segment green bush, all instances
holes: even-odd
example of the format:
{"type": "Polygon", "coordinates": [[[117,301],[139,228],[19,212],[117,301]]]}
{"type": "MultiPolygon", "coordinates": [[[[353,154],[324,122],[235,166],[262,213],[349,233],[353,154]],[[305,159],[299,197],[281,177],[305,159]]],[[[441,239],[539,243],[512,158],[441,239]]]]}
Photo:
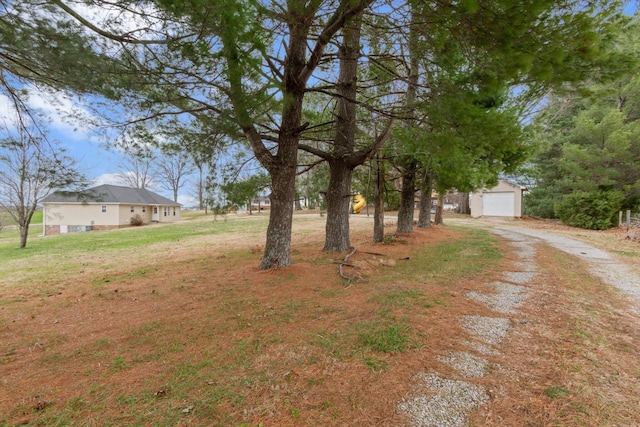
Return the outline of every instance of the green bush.
{"type": "Polygon", "coordinates": [[[554,208],[554,205],[562,199],[562,194],[557,192],[552,189],[536,187],[524,195],[524,215],[543,218],[557,218],[554,208]]]}
{"type": "Polygon", "coordinates": [[[612,191],[584,192],[580,191],[564,196],[561,202],[555,204],[555,212],[562,222],[568,225],[582,228],[599,230],[611,228],[616,225],[617,216],[624,200],[624,196],[621,192],[612,191]]]}

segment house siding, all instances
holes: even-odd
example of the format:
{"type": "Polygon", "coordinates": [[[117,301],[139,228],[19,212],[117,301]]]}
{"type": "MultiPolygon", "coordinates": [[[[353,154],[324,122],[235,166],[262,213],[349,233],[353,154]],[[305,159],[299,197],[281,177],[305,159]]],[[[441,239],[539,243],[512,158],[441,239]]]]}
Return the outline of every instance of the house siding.
{"type": "Polygon", "coordinates": [[[58,225],[82,225],[87,226],[96,225],[119,226],[118,213],[118,205],[110,204],[63,204],[47,203],[45,210],[45,224],[49,226],[58,225]],[[106,212],[102,212],[102,206],[106,206],[106,212]]]}
{"type": "MultiPolygon", "coordinates": [[[[138,214],[142,217],[142,205],[125,205],[123,204],[118,206],[118,221],[120,225],[130,225],[131,221],[131,218],[138,214]],[[134,208],[134,212],[131,212],[131,206],[135,207],[134,208]]],[[[143,221],[146,223],[148,221],[143,221]]]]}
{"type": "Polygon", "coordinates": [[[175,222],[181,220],[180,209],[178,206],[158,206],[158,222],[164,223],[171,222],[175,222]]]}
{"type": "Polygon", "coordinates": [[[126,227],[130,226],[132,218],[137,215],[141,216],[143,224],[148,224],[152,222],[176,222],[181,220],[180,205],[168,199],[147,190],[109,185],[102,185],[73,195],[54,193],[43,200],[44,210],[44,226],[45,234],[56,234],[94,230],[100,230],[126,227]],[[155,208],[158,212],[156,217],[153,213],[155,208]]]}
{"type": "MultiPolygon", "coordinates": [[[[131,218],[137,214],[141,216],[145,225],[152,222],[153,206],[145,205],[117,204],[109,203],[87,204],[66,204],[46,203],[45,208],[45,235],[52,235],[61,234],[61,230],[66,229],[65,233],[73,232],[72,227],[89,227],[93,230],[102,230],[115,229],[130,226],[131,218]],[[106,206],[106,212],[102,212],[102,206],[106,206]],[[134,212],[130,212],[133,205],[134,212]]],[[[181,217],[179,206],[158,206],[159,216],[159,222],[167,223],[180,221],[181,217]],[[166,208],[168,215],[164,215],[166,208]]]]}

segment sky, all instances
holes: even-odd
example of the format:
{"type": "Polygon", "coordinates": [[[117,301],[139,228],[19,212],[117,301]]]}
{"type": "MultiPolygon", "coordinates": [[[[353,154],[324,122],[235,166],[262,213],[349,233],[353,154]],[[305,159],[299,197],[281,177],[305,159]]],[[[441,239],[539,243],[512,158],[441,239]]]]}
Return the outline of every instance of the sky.
{"type": "MultiPolygon", "coordinates": [[[[86,100],[61,92],[42,91],[33,86],[26,86],[30,95],[24,100],[30,111],[41,117],[49,140],[56,143],[78,162],[81,171],[91,183],[91,186],[104,184],[127,185],[117,176],[125,171],[123,152],[112,145],[117,134],[109,132],[112,136],[110,140],[104,137],[104,129],[92,128],[90,123],[100,122],[87,105],[86,100]]],[[[153,24],[143,22],[134,16],[125,17],[120,13],[84,6],[77,2],[73,7],[78,13],[94,22],[100,22],[117,17],[120,30],[129,33],[137,28],[153,28],[153,24]]],[[[0,92],[0,137],[6,137],[6,129],[16,129],[16,116],[10,100],[0,92]]],[[[180,191],[178,202],[187,207],[197,204],[195,197],[195,177],[191,177],[180,191]]],[[[152,184],[149,189],[168,198],[173,199],[173,193],[152,184]]],[[[36,15],[42,12],[34,11],[36,15]]]]}
{"type": "MultiPolygon", "coordinates": [[[[123,157],[121,152],[115,148],[108,146],[108,141],[103,141],[87,123],[93,122],[93,114],[83,106],[83,102],[77,99],[70,98],[67,94],[61,92],[45,93],[31,86],[29,97],[26,102],[29,109],[46,118],[46,128],[48,132],[48,137],[51,141],[56,142],[78,161],[81,171],[93,182],[97,185],[104,184],[122,184],[116,176],[122,169],[123,157]],[[77,120],[69,118],[74,114],[79,114],[88,120],[81,119],[77,120]]],[[[15,117],[9,99],[0,93],[0,122],[3,127],[15,128],[15,117]]]]}
{"type": "MultiPolygon", "coordinates": [[[[46,119],[46,128],[48,132],[48,139],[56,144],[77,161],[81,172],[90,182],[90,187],[105,184],[126,185],[118,175],[126,171],[124,155],[120,149],[109,145],[110,141],[100,134],[99,129],[92,129],[88,123],[96,122],[96,118],[80,99],[72,98],[61,92],[46,93],[31,87],[29,98],[26,103],[28,107],[46,119]],[[77,116],[81,119],[72,119],[71,116],[77,116]]],[[[10,107],[11,103],[7,97],[0,93],[0,129],[15,128],[15,114],[10,107]]],[[[178,202],[187,208],[196,205],[195,176],[187,178],[187,182],[179,193],[178,202]]],[[[157,185],[152,184],[148,189],[173,200],[173,194],[157,185]]]]}
{"type": "MultiPolygon", "coordinates": [[[[32,109],[39,112],[47,119],[50,138],[66,149],[68,153],[78,160],[83,173],[91,180],[94,185],[107,184],[126,185],[117,177],[118,172],[123,172],[123,154],[117,149],[108,145],[109,141],[100,138],[95,130],[85,124],[92,121],[93,115],[81,100],[62,93],[47,94],[33,88],[26,104],[32,109]],[[79,121],[68,119],[72,112],[88,119],[79,121]]],[[[0,94],[0,128],[11,128],[13,117],[9,101],[4,95],[0,94]]],[[[179,202],[186,206],[194,205],[194,198],[190,195],[195,193],[193,184],[187,183],[180,193],[179,202]]],[[[638,7],[636,1],[627,2],[625,12],[629,14],[635,13],[638,7]]],[[[170,198],[173,197],[170,193],[155,186],[151,190],[170,198]]]]}

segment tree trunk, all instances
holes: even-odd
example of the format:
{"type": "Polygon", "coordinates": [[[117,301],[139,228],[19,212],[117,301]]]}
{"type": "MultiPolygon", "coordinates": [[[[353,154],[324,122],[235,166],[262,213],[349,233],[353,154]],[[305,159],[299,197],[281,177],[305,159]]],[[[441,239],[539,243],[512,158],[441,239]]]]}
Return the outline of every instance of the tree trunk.
{"type": "Polygon", "coordinates": [[[431,199],[432,187],[432,183],[431,174],[427,171],[422,181],[421,186],[420,209],[419,211],[418,228],[427,228],[431,226],[431,210],[432,206],[431,199]]]}
{"type": "Polygon", "coordinates": [[[445,196],[443,192],[439,192],[438,195],[438,204],[437,204],[435,216],[434,221],[435,224],[443,224],[443,210],[444,198],[445,196]]]}
{"type": "Polygon", "coordinates": [[[296,170],[294,162],[294,167],[284,168],[279,171],[271,171],[272,183],[272,192],[270,195],[270,207],[269,224],[267,229],[265,249],[260,269],[267,269],[290,265],[291,261],[290,255],[291,243],[292,221],[293,211],[295,174],[296,170]]]}
{"type": "MultiPolygon", "coordinates": [[[[306,62],[305,58],[306,50],[306,37],[292,37],[299,29],[293,24],[291,31],[292,36],[289,42],[289,60],[291,65],[285,68],[284,80],[285,84],[284,97],[289,100],[284,102],[277,151],[274,157],[261,142],[258,148],[259,160],[267,169],[271,177],[271,186],[269,224],[267,230],[265,250],[261,264],[261,269],[267,269],[291,265],[290,255],[292,228],[293,205],[295,197],[295,184],[298,161],[298,147],[301,129],[302,108],[305,88],[305,82],[297,80],[306,62]]],[[[256,129],[252,128],[252,137],[258,140],[256,129]]]]}
{"type": "Polygon", "coordinates": [[[203,172],[203,168],[201,164],[197,163],[196,165],[198,169],[198,189],[197,187],[198,195],[198,210],[204,210],[207,215],[207,208],[206,204],[204,200],[204,187],[203,172]]]}
{"type": "Polygon", "coordinates": [[[29,228],[28,224],[25,226],[19,226],[20,238],[20,248],[25,248],[27,243],[28,233],[28,228],[29,228]]]}
{"type": "MultiPolygon", "coordinates": [[[[269,223],[267,230],[265,248],[260,269],[268,269],[290,265],[291,230],[297,166],[298,143],[302,129],[301,124],[302,108],[307,78],[303,72],[307,67],[307,38],[309,23],[303,18],[310,18],[303,15],[289,22],[289,37],[283,75],[283,100],[280,129],[276,153],[274,154],[266,147],[252,119],[248,109],[250,104],[242,79],[244,74],[244,64],[239,60],[241,54],[233,31],[223,32],[222,42],[224,55],[227,62],[227,78],[229,82],[229,96],[234,109],[235,116],[260,163],[266,168],[271,177],[272,187],[269,223]]],[[[288,12],[295,14],[304,12],[301,4],[293,2],[289,4],[296,9],[288,12]]],[[[231,26],[234,22],[225,22],[231,26]]]]}
{"type": "Polygon", "coordinates": [[[373,242],[376,243],[384,241],[384,172],[379,155],[376,161],[376,186],[374,196],[374,203],[375,207],[374,212],[374,219],[373,242]]]}
{"type": "Polygon", "coordinates": [[[356,121],[356,105],[355,101],[357,94],[357,64],[360,53],[360,37],[361,19],[359,14],[349,22],[343,30],[343,41],[338,51],[340,66],[336,91],[339,96],[337,102],[337,114],[335,124],[336,130],[334,150],[329,161],[330,179],[326,197],[327,201],[327,217],[324,251],[344,251],[351,247],[349,236],[349,213],[351,194],[351,183],[354,165],[349,163],[354,153],[356,121]]]}
{"type": "MultiPolygon", "coordinates": [[[[409,233],[413,232],[413,225],[415,205],[415,177],[418,164],[416,160],[400,161],[403,168],[401,196],[396,233],[409,233]]],[[[408,46],[410,59],[409,64],[409,72],[407,89],[405,99],[406,104],[407,116],[404,121],[404,127],[411,128],[415,126],[414,105],[417,93],[419,68],[419,44],[417,30],[416,13],[412,13],[409,29],[409,41],[408,46]]]]}
{"type": "Polygon", "coordinates": [[[351,248],[349,232],[349,215],[351,195],[351,183],[353,172],[352,168],[345,163],[343,159],[335,159],[329,162],[330,166],[330,179],[328,189],[326,194],[327,210],[326,235],[325,240],[324,251],[336,251],[341,252],[351,248]]]}
{"type": "MultiPolygon", "coordinates": [[[[29,228],[33,215],[37,208],[37,203],[38,197],[37,192],[33,194],[33,204],[29,206],[17,206],[17,218],[14,217],[17,221],[19,227],[20,239],[20,248],[25,248],[27,243],[29,228]]],[[[24,193],[19,194],[23,197],[27,194],[23,192],[24,193]]]]}
{"type": "Polygon", "coordinates": [[[415,178],[417,163],[416,161],[411,161],[404,169],[402,177],[402,184],[400,206],[398,213],[397,229],[395,233],[411,233],[413,230],[414,208],[415,202],[415,178]]]}
{"type": "Polygon", "coordinates": [[[295,183],[297,168],[297,160],[300,122],[303,96],[303,88],[299,87],[300,93],[296,93],[295,100],[285,104],[282,117],[282,123],[277,154],[263,162],[271,177],[271,185],[269,223],[267,230],[265,250],[261,264],[261,269],[267,269],[290,265],[291,261],[290,255],[292,227],[293,206],[295,197],[295,183]]]}
{"type": "Polygon", "coordinates": [[[270,173],[272,185],[270,217],[267,232],[265,250],[261,265],[262,270],[290,264],[291,231],[300,135],[307,125],[302,125],[302,107],[307,83],[316,67],[320,64],[325,48],[332,40],[335,34],[345,25],[356,22],[359,31],[360,14],[369,5],[369,1],[340,2],[338,7],[324,28],[319,28],[316,14],[321,2],[308,2],[292,1],[287,3],[287,10],[282,12],[288,28],[286,36],[286,52],[282,66],[282,109],[276,154],[266,146],[253,120],[249,109],[251,102],[244,87],[245,64],[241,60],[244,53],[240,48],[231,13],[222,15],[222,24],[227,25],[229,31],[221,31],[222,52],[226,61],[226,75],[229,85],[229,96],[237,120],[251,146],[256,158],[270,173]],[[309,56],[309,36],[312,26],[315,35],[316,29],[321,31],[309,56]]]}
{"type": "Polygon", "coordinates": [[[468,191],[467,193],[461,193],[460,196],[460,201],[459,205],[457,209],[457,213],[464,214],[470,214],[469,195],[468,191]]]}

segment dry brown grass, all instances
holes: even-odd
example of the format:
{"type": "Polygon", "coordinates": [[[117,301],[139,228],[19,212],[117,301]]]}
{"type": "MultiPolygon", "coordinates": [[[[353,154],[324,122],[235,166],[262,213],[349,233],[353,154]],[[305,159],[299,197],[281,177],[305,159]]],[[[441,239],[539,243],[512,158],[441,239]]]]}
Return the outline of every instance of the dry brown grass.
{"type": "MultiPolygon", "coordinates": [[[[397,402],[411,390],[411,377],[421,370],[456,376],[454,369],[437,361],[437,356],[451,350],[464,350],[465,333],[458,319],[467,314],[494,315],[489,309],[464,297],[467,291],[480,290],[482,284],[499,278],[502,271],[513,271],[513,262],[503,242],[496,245],[506,255],[471,274],[461,273],[462,268],[486,258],[479,252],[446,254],[440,264],[427,264],[428,257],[444,256],[440,249],[452,242],[473,242],[467,231],[449,227],[420,230],[389,245],[371,245],[368,224],[355,223],[352,242],[359,250],[352,260],[360,262],[363,280],[346,288],[333,260],[337,255],[321,253],[322,226],[306,224],[297,227],[292,267],[265,272],[257,270],[261,250],[255,238],[199,237],[176,249],[161,245],[141,258],[118,257],[106,274],[93,263],[84,272],[47,287],[57,291],[47,294],[32,292],[28,286],[0,287],[0,425],[131,425],[398,426],[408,422],[396,409],[397,402]],[[361,342],[364,337],[394,327],[408,326],[402,351],[383,352],[361,342]],[[383,258],[397,260],[393,268],[366,261],[376,257],[365,252],[385,253],[383,258]]],[[[640,319],[626,309],[626,301],[619,293],[588,276],[577,260],[544,246],[536,256],[541,272],[519,314],[513,316],[514,328],[497,355],[488,358],[498,367],[477,382],[491,390],[491,403],[472,415],[473,426],[614,426],[640,426],[640,319]]]]}
{"type": "Polygon", "coordinates": [[[504,355],[499,362],[505,371],[496,375],[488,386],[499,392],[488,407],[473,416],[474,425],[514,425],[532,426],[551,425],[574,426],[640,426],[640,370],[638,366],[640,351],[640,324],[638,316],[629,312],[627,300],[617,291],[590,277],[578,260],[547,247],[540,251],[538,262],[545,276],[531,289],[531,297],[522,309],[523,316],[514,332],[504,344],[504,355]]]}

